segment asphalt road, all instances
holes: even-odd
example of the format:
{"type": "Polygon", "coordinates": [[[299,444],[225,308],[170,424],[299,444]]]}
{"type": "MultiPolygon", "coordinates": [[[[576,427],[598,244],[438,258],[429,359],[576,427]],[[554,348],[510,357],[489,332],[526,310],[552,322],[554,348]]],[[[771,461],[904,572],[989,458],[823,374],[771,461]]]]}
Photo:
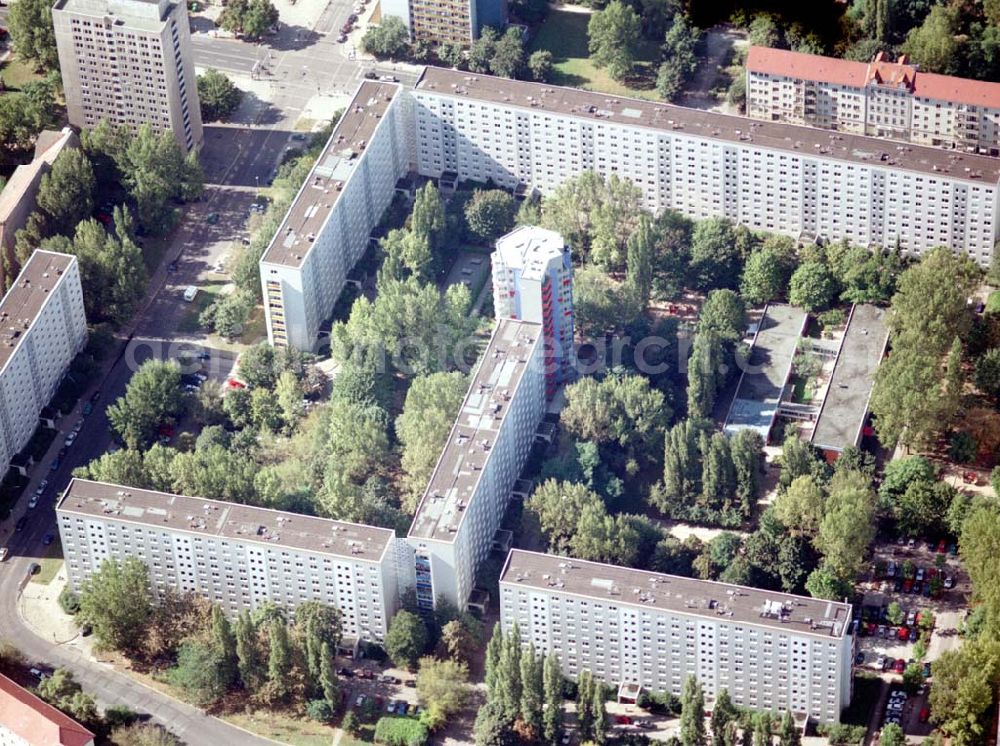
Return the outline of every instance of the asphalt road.
{"type": "Polygon", "coordinates": [[[137,317],[127,341],[123,339],[116,356],[72,414],[60,421],[60,431],[45,458],[35,466],[29,484],[9,519],[0,524],[0,544],[8,547],[10,555],[0,567],[0,637],[17,647],[30,661],[70,669],[81,685],[103,705],[122,704],[149,714],[191,745],[262,744],[271,742],[246,733],[150,689],[100,663],[84,658],[78,650],[37,637],[19,616],[17,605],[30,563],[44,555],[43,536],[56,531],[54,503],[69,482],[72,470],[106,452],[111,440],[105,407],[123,393],[134,370],[148,358],[174,359],[195,349],[208,349],[210,356],[203,369],[217,386],[226,377],[236,361],[232,351],[205,348],[196,335],[178,333],[178,325],[190,308],[181,297],[186,286],[199,284],[222,253],[242,235],[253,190],[227,184],[231,178],[253,181],[267,178],[285,141],[271,131],[238,133],[235,137],[209,140],[204,153],[217,165],[216,177],[228,185],[208,187],[203,201],[190,205],[179,228],[171,238],[162,263],[151,280],[147,304],[137,317]],[[67,433],[82,415],[83,404],[97,391],[101,391],[91,415],[85,418],[83,428],[57,470],[50,467],[67,433]],[[27,498],[44,477],[50,485],[34,511],[26,508],[27,498]],[[15,521],[23,514],[29,519],[22,531],[14,531],[15,521]],[[206,217],[214,211],[220,216],[217,223],[210,225],[206,217]],[[176,271],[168,271],[169,262],[176,260],[176,271]]]}

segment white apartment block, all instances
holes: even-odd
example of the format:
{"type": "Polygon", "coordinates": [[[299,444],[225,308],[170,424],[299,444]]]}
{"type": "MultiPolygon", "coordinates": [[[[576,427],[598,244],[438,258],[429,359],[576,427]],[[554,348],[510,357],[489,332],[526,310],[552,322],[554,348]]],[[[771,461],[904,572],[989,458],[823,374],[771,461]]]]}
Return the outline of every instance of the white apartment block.
{"type": "Polygon", "coordinates": [[[78,128],[93,129],[104,119],[114,126],[126,125],[133,130],[148,122],[156,132],[172,131],[181,149],[187,153],[203,143],[202,123],[192,55],[189,23],[185,2],[170,0],[56,0],[52,13],[69,122],[78,128]]]}
{"type": "Polygon", "coordinates": [[[517,622],[524,645],[532,642],[537,650],[558,655],[565,675],[575,677],[585,669],[609,685],[637,684],[649,691],[667,691],[679,695],[688,676],[696,676],[706,692],[706,710],[721,690],[726,688],[737,706],[780,712],[786,709],[819,722],[835,722],[850,701],[853,652],[850,605],[746,587],[661,574],[514,549],[510,553],[500,579],[502,630],[510,633],[517,622]]]}
{"type": "Polygon", "coordinates": [[[1000,84],[922,72],[904,56],[893,62],[880,53],[867,63],[755,46],[749,50],[746,65],[747,115],[756,119],[804,125],[857,134],[897,139],[929,146],[951,148],[1000,156],[1000,84]]]}
{"type": "Polygon", "coordinates": [[[572,377],[575,359],[573,293],[571,251],[559,233],[534,226],[522,226],[497,240],[492,259],[494,310],[497,318],[510,318],[536,322],[542,325],[545,347],[546,393],[551,399],[558,385],[572,377]]]}
{"type": "Polygon", "coordinates": [[[291,612],[301,603],[315,601],[336,607],[342,611],[344,642],[361,640],[382,642],[397,604],[395,536],[392,530],[237,504],[138,489],[74,478],[56,507],[57,518],[70,587],[76,589],[108,559],[139,558],[147,565],[152,588],[156,594],[168,590],[198,594],[221,606],[230,616],[272,602],[291,612]]]}
{"type": "Polygon", "coordinates": [[[459,180],[492,181],[507,189],[528,188],[547,194],[585,170],[627,178],[641,189],[648,209],[674,209],[694,219],[724,217],[755,230],[781,233],[803,241],[845,239],[859,246],[899,248],[912,257],[943,244],[987,267],[1000,231],[1000,159],[779,122],[763,121],[567,88],[427,67],[413,90],[375,81],[363,82],[260,263],[269,338],[273,344],[313,349],[322,323],[330,316],[349,271],[365,251],[370,233],[390,202],[397,180],[410,169],[432,179],[456,173],[459,180]]]}
{"type": "Polygon", "coordinates": [[[464,610],[474,589],[476,571],[491,549],[495,533],[500,527],[512,490],[529,454],[537,427],[545,410],[545,375],[541,324],[501,318],[493,332],[416,513],[406,539],[413,549],[417,603],[420,608],[431,610],[440,596],[464,610]]]}
{"type": "Polygon", "coordinates": [[[604,94],[428,67],[412,93],[416,101],[416,160],[418,173],[432,177],[454,171],[461,180],[492,181],[511,189],[524,185],[546,194],[585,170],[628,178],[642,189],[648,209],[674,209],[694,219],[723,216],[750,228],[781,233],[800,239],[848,240],[860,246],[900,247],[913,257],[941,244],[966,253],[983,266],[988,265],[998,233],[998,189],[1000,161],[981,155],[887,142],[874,138],[732,116],[604,94]]]}
{"type": "Polygon", "coordinates": [[[36,249],[0,303],[0,476],[6,473],[14,456],[26,446],[39,424],[39,415],[56,391],[73,359],[85,347],[87,336],[86,321],[77,259],[70,255],[36,249]]]}
{"type": "Polygon", "coordinates": [[[275,345],[311,350],[316,343],[321,323],[330,315],[351,269],[369,247],[369,236],[393,198],[395,183],[409,169],[408,136],[400,85],[365,80],[341,118],[262,259],[260,265],[269,341],[275,345]]]}

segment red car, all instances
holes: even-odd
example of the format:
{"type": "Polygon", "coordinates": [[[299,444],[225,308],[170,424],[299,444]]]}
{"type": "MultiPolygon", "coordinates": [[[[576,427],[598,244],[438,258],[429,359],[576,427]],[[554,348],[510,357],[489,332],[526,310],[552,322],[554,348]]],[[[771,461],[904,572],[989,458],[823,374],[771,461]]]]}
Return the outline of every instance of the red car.
{"type": "Polygon", "coordinates": [[[909,579],[905,579],[903,583],[902,590],[905,593],[910,593],[913,585],[913,581],[909,579]]]}
{"type": "Polygon", "coordinates": [[[615,722],[622,725],[632,725],[632,720],[629,716],[625,715],[619,715],[615,717],[615,722]]]}
{"type": "Polygon", "coordinates": [[[868,636],[875,636],[877,633],[877,628],[878,630],[877,624],[873,622],[869,622],[867,625],[867,632],[868,636]]]}
{"type": "Polygon", "coordinates": [[[901,674],[905,671],[906,661],[902,659],[897,659],[894,665],[893,669],[896,673],[901,674]]]}
{"type": "Polygon", "coordinates": [[[936,550],[937,552],[942,554],[946,552],[947,546],[945,539],[942,539],[938,542],[936,550]]]}
{"type": "Polygon", "coordinates": [[[909,632],[905,626],[901,626],[898,630],[897,635],[897,639],[900,641],[907,641],[909,632]]]}
{"type": "Polygon", "coordinates": [[[929,710],[926,706],[920,710],[919,715],[919,722],[926,723],[929,719],[929,710]]]}

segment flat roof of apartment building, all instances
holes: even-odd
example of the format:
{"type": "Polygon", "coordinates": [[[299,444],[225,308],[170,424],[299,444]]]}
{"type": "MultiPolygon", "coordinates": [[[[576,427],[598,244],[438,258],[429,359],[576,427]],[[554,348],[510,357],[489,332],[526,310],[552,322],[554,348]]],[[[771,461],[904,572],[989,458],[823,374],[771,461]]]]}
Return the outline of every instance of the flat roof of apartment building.
{"type": "Polygon", "coordinates": [[[532,353],[542,336],[542,326],[536,323],[502,318],[497,325],[477,369],[415,515],[407,536],[449,542],[454,540],[470,502],[474,497],[482,474],[520,383],[532,357],[532,353]]]}
{"type": "Polygon", "coordinates": [[[27,333],[66,271],[76,259],[72,255],[40,250],[35,250],[11,287],[0,301],[0,373],[16,352],[27,333]]]}
{"type": "Polygon", "coordinates": [[[395,535],[392,530],[240,504],[166,493],[74,478],[56,507],[62,513],[135,524],[198,535],[226,538],[237,541],[287,548],[322,555],[329,555],[360,561],[379,562],[395,535]]]}
{"type": "Polygon", "coordinates": [[[344,112],[277,231],[262,259],[266,263],[291,267],[300,267],[331,213],[339,197],[356,168],[382,119],[400,88],[398,84],[369,81],[364,81],[344,112]]]}
{"type": "Polygon", "coordinates": [[[1000,109],[1000,83],[975,80],[920,71],[918,67],[907,61],[905,56],[895,61],[879,54],[869,63],[752,45],[747,56],[746,67],[748,71],[789,78],[816,81],[845,86],[861,88],[871,83],[893,87],[906,87],[917,97],[1000,109]]]}
{"type": "Polygon", "coordinates": [[[56,0],[53,9],[81,16],[89,16],[97,18],[109,18],[131,29],[158,33],[164,26],[164,21],[178,4],[175,0],[56,0]]]}
{"type": "Polygon", "coordinates": [[[850,604],[823,600],[748,587],[671,575],[535,552],[513,549],[508,556],[500,577],[500,584],[536,589],[555,594],[567,595],[709,619],[722,623],[755,625],[781,632],[812,635],[840,639],[848,632],[852,615],[850,604]]]}
{"type": "Polygon", "coordinates": [[[819,448],[841,451],[850,446],[858,444],[867,414],[875,373],[885,353],[889,333],[886,323],[887,310],[866,303],[854,306],[843,338],[827,392],[812,435],[812,443],[819,448]]]}
{"type": "Polygon", "coordinates": [[[804,156],[822,157],[874,166],[889,167],[957,179],[982,181],[995,186],[1000,180],[1000,159],[990,157],[796,125],[766,121],[576,89],[489,76],[428,66],[416,86],[417,91],[485,101],[503,106],[550,112],[586,119],[612,122],[624,126],[646,127],[740,144],[800,153],[804,156]]]}
{"type": "Polygon", "coordinates": [[[535,226],[521,226],[498,239],[495,244],[496,252],[508,267],[520,268],[522,278],[536,280],[541,280],[551,259],[562,258],[565,245],[563,237],[557,232],[535,226]]]}
{"type": "Polygon", "coordinates": [[[757,325],[748,359],[744,363],[737,391],[726,420],[725,431],[731,433],[744,428],[756,428],[766,439],[776,414],[807,319],[807,312],[793,306],[781,304],[769,304],[757,325]]]}

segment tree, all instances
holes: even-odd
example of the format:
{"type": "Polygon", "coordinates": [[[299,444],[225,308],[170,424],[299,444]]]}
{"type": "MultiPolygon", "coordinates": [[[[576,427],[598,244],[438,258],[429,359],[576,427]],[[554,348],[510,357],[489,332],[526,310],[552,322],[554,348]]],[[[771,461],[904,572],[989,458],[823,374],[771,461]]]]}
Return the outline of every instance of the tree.
{"type": "Polygon", "coordinates": [[[899,724],[893,723],[888,723],[883,727],[879,742],[879,746],[905,746],[906,742],[905,734],[899,724]]]}
{"type": "Polygon", "coordinates": [[[426,627],[420,617],[408,611],[401,610],[392,618],[386,636],[384,646],[389,657],[396,666],[403,667],[414,670],[420,657],[425,651],[428,641],[428,635],[426,627]]]}
{"type": "Polygon", "coordinates": [[[213,605],[211,614],[212,640],[217,658],[216,669],[223,690],[228,689],[236,680],[238,673],[238,666],[237,643],[231,624],[222,609],[219,605],[213,605]]]}
{"type": "Polygon", "coordinates": [[[538,655],[532,643],[528,649],[522,653],[520,664],[521,691],[520,714],[521,720],[530,733],[534,734],[535,738],[539,738],[543,732],[543,710],[544,702],[543,657],[538,655]]]}
{"type": "Polygon", "coordinates": [[[961,48],[955,37],[959,21],[957,9],[941,5],[934,5],[930,10],[920,26],[911,30],[902,46],[902,51],[924,70],[947,75],[953,75],[957,72],[961,48]]]}
{"type": "Polygon", "coordinates": [[[726,381],[723,369],[723,350],[722,341],[713,330],[709,329],[695,334],[687,369],[688,378],[687,395],[688,416],[695,418],[711,418],[715,404],[716,395],[726,381]]]}
{"type": "Polygon", "coordinates": [[[739,255],[736,244],[736,236],[731,223],[724,218],[710,218],[697,222],[691,238],[691,252],[689,273],[691,282],[699,289],[707,291],[716,288],[732,288],[737,286],[740,269],[739,255]]]}
{"type": "Polygon", "coordinates": [[[180,746],[180,741],[172,734],[161,726],[150,722],[137,722],[129,725],[116,728],[112,731],[110,743],[114,746],[180,746]]]}
{"type": "Polygon", "coordinates": [[[93,169],[87,156],[78,148],[66,148],[59,155],[54,162],[50,171],[42,176],[36,199],[38,207],[48,215],[47,227],[50,232],[68,235],[74,231],[78,223],[91,215],[94,207],[93,196],[96,185],[93,169]]]}
{"type": "Polygon", "coordinates": [[[648,306],[651,297],[654,270],[653,261],[653,256],[655,249],[655,239],[653,222],[648,215],[643,214],[640,218],[636,231],[629,236],[627,243],[627,282],[638,306],[644,309],[648,306]]]}
{"type": "Polygon", "coordinates": [[[960,649],[944,651],[934,663],[934,685],[930,689],[928,697],[932,721],[958,746],[972,746],[985,740],[988,718],[984,717],[993,700],[993,689],[998,677],[998,661],[1000,654],[995,638],[983,634],[966,642],[960,649]]]}
{"type": "Polygon", "coordinates": [[[830,600],[842,600],[850,596],[853,591],[853,584],[848,580],[843,578],[832,569],[824,564],[814,570],[809,574],[805,586],[806,590],[812,597],[830,600]]]}
{"type": "Polygon", "coordinates": [[[59,668],[54,671],[52,676],[42,680],[38,686],[38,695],[43,699],[75,719],[86,724],[94,724],[100,721],[95,701],[92,697],[84,693],[68,669],[59,668]]]}
{"type": "Polygon", "coordinates": [[[533,80],[539,82],[547,82],[550,78],[554,69],[552,53],[547,50],[537,50],[528,57],[527,65],[533,80]]]}
{"type": "Polygon", "coordinates": [[[787,435],[782,445],[781,464],[781,469],[779,477],[779,484],[787,488],[798,477],[804,475],[811,475],[818,478],[825,475],[816,447],[792,433],[787,435]]]}
{"type": "MultiPolygon", "coordinates": [[[[973,599],[981,604],[984,621],[984,634],[996,634],[1000,627],[1000,564],[995,560],[1000,554],[1000,513],[992,505],[979,503],[972,508],[963,523],[960,538],[961,556],[971,582],[973,599]]],[[[937,681],[937,669],[935,669],[935,678],[937,681]]]]}
{"type": "Polygon", "coordinates": [[[512,722],[520,713],[522,689],[521,672],[521,662],[522,652],[520,631],[516,621],[510,633],[503,636],[503,644],[497,678],[498,700],[502,703],[504,712],[512,722]]]}
{"type": "Polygon", "coordinates": [[[131,318],[145,291],[147,276],[141,250],[126,234],[123,241],[111,234],[96,220],[88,219],[77,224],[72,244],[67,246],[62,236],[44,241],[42,248],[72,253],[77,256],[80,265],[81,283],[84,289],[84,305],[89,319],[106,319],[116,323],[121,323],[131,318]]]}
{"type": "Polygon", "coordinates": [[[584,668],[577,677],[577,697],[576,702],[577,724],[581,742],[593,741],[593,728],[594,722],[592,704],[595,683],[592,673],[584,668]]]}
{"type": "Polygon", "coordinates": [[[815,543],[824,556],[824,566],[844,580],[855,577],[863,563],[869,546],[875,534],[874,503],[870,490],[853,484],[836,485],[831,483],[830,491],[815,543]]]}
{"type": "Polygon", "coordinates": [[[343,626],[341,612],[335,607],[318,602],[310,601],[299,605],[296,609],[295,626],[295,634],[300,648],[305,658],[307,672],[313,680],[321,679],[323,675],[322,669],[325,660],[332,657],[327,653],[333,653],[340,644],[343,626]]]}
{"type": "Polygon", "coordinates": [[[781,521],[794,534],[811,537],[816,535],[823,516],[825,497],[822,490],[811,474],[797,476],[784,492],[780,492],[774,504],[775,514],[781,521]]]}
{"type": "Polygon", "coordinates": [[[409,33],[403,21],[395,16],[387,16],[376,26],[370,26],[362,38],[361,43],[364,50],[380,59],[400,57],[406,51],[409,41],[409,33]]]}
{"type": "Polygon", "coordinates": [[[679,12],[674,15],[672,23],[665,35],[662,50],[664,61],[658,70],[656,87],[659,94],[668,100],[675,100],[686,82],[698,67],[698,60],[694,50],[701,32],[692,26],[686,14],[679,12]]]}
{"type": "Polygon", "coordinates": [[[253,41],[260,39],[268,30],[276,24],[279,18],[278,11],[269,0],[235,0],[225,7],[218,20],[218,25],[228,31],[242,35],[247,39],[253,41]]]}
{"type": "Polygon", "coordinates": [[[284,700],[290,693],[291,688],[290,675],[292,668],[292,651],[288,635],[287,623],[282,618],[274,618],[268,625],[268,639],[269,645],[267,683],[268,688],[275,700],[280,701],[284,700]]]}
{"type": "Polygon", "coordinates": [[[237,619],[234,628],[238,661],[239,678],[245,689],[252,693],[256,691],[262,684],[266,676],[266,672],[263,667],[263,659],[260,648],[257,628],[248,611],[242,611],[237,619]]]}
{"type": "Polygon", "coordinates": [[[340,704],[340,693],[339,682],[334,667],[334,648],[327,642],[323,642],[321,648],[321,655],[319,677],[318,682],[324,699],[331,709],[335,710],[340,704]]]}
{"type": "Polygon", "coordinates": [[[640,19],[631,6],[623,4],[620,0],[612,0],[604,9],[593,14],[588,24],[588,47],[592,62],[599,68],[607,68],[608,74],[615,80],[621,82],[630,74],[635,60],[636,48],[639,40],[641,25],[640,19]]]}
{"type": "Polygon", "coordinates": [[[506,715],[500,702],[489,700],[479,709],[475,720],[473,732],[476,746],[514,746],[518,742],[511,728],[512,723],[510,718],[506,715]]]}
{"type": "Polygon", "coordinates": [[[461,619],[452,619],[442,627],[440,642],[444,652],[451,659],[468,663],[470,654],[481,644],[480,634],[476,634],[480,629],[474,631],[470,624],[474,619],[465,620],[461,619]]]}
{"type": "Polygon", "coordinates": [[[746,311],[744,303],[734,291],[727,289],[711,290],[708,295],[699,315],[698,324],[698,331],[711,330],[715,332],[720,339],[730,342],[737,342],[743,339],[747,328],[746,311]]]}
{"type": "Polygon", "coordinates": [[[203,121],[208,122],[227,119],[238,109],[244,93],[223,73],[211,68],[197,78],[197,87],[203,121]]]}
{"type": "Polygon", "coordinates": [[[51,11],[51,4],[43,0],[18,0],[11,4],[7,23],[13,44],[19,57],[26,61],[34,63],[36,67],[46,70],[58,70],[58,55],[51,11]]]}
{"type": "Polygon", "coordinates": [[[712,746],[735,746],[730,739],[732,728],[738,720],[739,714],[726,688],[722,688],[713,707],[710,724],[712,737],[712,746]]]}
{"type": "Polygon", "coordinates": [[[684,683],[681,698],[680,741],[683,746],[704,746],[706,739],[704,704],[704,694],[695,676],[688,676],[684,683]]]}
{"type": "Polygon", "coordinates": [[[181,409],[180,367],[171,361],[148,360],[134,373],[127,386],[125,394],[107,408],[107,415],[111,426],[129,448],[137,449],[149,443],[153,438],[158,428],[181,409]]]}
{"type": "Polygon", "coordinates": [[[544,703],[542,732],[544,743],[548,746],[557,746],[561,742],[563,727],[563,678],[560,664],[557,656],[552,652],[545,656],[543,670],[543,691],[544,703]]]}
{"type": "Polygon", "coordinates": [[[420,658],[416,682],[417,693],[419,701],[430,713],[432,721],[439,727],[463,708],[469,696],[468,669],[466,663],[453,660],[440,660],[429,656],[420,658]]]}
{"type": "Polygon", "coordinates": [[[469,229],[482,243],[487,244],[508,232],[514,227],[514,218],[517,208],[517,204],[511,195],[504,190],[495,189],[491,190],[477,190],[465,207],[465,216],[469,229]]]}
{"type": "Polygon", "coordinates": [[[775,300],[782,296],[788,282],[787,264],[779,253],[765,246],[751,254],[745,265],[740,286],[742,295],[746,302],[756,305],[775,300]]]}
{"type": "Polygon", "coordinates": [[[438,251],[447,227],[445,209],[444,204],[434,183],[429,181],[424,186],[417,190],[410,218],[410,228],[413,233],[425,237],[432,251],[438,251]]]}
{"type": "Polygon", "coordinates": [[[814,261],[808,261],[800,265],[792,275],[789,287],[789,301],[794,305],[799,306],[810,312],[820,311],[829,307],[836,295],[836,285],[833,277],[825,265],[814,261]]]}
{"type": "Polygon", "coordinates": [[[897,601],[892,601],[886,608],[886,620],[895,626],[901,625],[905,617],[905,612],[901,606],[897,601]]]}
{"type": "Polygon", "coordinates": [[[479,38],[474,41],[469,50],[467,59],[469,70],[476,73],[488,73],[492,71],[490,65],[495,53],[496,43],[499,35],[496,29],[490,26],[486,26],[481,29],[479,38]]]}
{"type": "Polygon", "coordinates": [[[761,13],[756,15],[750,24],[749,29],[749,36],[750,44],[756,46],[775,47],[779,46],[781,39],[781,32],[773,16],[765,13],[761,13]]]}
{"type": "Polygon", "coordinates": [[[790,710],[785,710],[781,721],[779,733],[779,746],[800,746],[801,742],[801,731],[794,718],[790,710]]]}
{"type": "Polygon", "coordinates": [[[608,726],[607,719],[607,714],[605,710],[606,692],[603,682],[594,679],[589,706],[591,711],[592,725],[593,743],[599,746],[603,746],[606,740],[607,730],[608,726]]]}
{"type": "Polygon", "coordinates": [[[176,666],[168,671],[168,678],[171,684],[176,687],[195,704],[201,707],[205,707],[217,701],[225,694],[228,685],[223,658],[216,646],[194,640],[187,640],[178,649],[176,666]]]}
{"type": "Polygon", "coordinates": [[[97,571],[81,583],[79,591],[80,610],[77,616],[78,622],[92,625],[95,636],[102,646],[128,653],[136,652],[146,635],[146,627],[152,616],[153,608],[147,568],[138,558],[128,557],[120,563],[113,559],[106,559],[97,571]]]}
{"type": "Polygon", "coordinates": [[[916,538],[927,535],[945,523],[952,502],[957,493],[956,489],[946,482],[938,481],[918,481],[909,485],[906,490],[893,504],[892,509],[899,531],[904,535],[916,538]]]}
{"type": "Polygon", "coordinates": [[[1000,398],[1000,348],[994,348],[987,351],[977,360],[975,365],[974,382],[977,388],[985,394],[995,399],[1000,398]]]}
{"type": "Polygon", "coordinates": [[[493,54],[490,63],[490,69],[493,74],[501,77],[516,78],[525,64],[522,31],[518,26],[510,26],[496,42],[493,50],[493,54]]]}

